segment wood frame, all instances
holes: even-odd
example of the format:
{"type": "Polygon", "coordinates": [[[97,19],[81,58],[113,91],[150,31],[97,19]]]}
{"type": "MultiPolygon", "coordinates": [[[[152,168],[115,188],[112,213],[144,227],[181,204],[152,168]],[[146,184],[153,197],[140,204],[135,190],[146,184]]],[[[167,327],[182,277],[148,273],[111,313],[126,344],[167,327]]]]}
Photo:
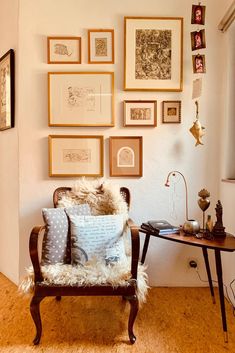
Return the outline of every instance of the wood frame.
{"type": "MultiPolygon", "coordinates": [[[[153,127],[157,126],[157,101],[155,100],[125,100],[123,105],[124,109],[124,126],[143,127],[153,127]],[[133,120],[135,122],[133,123],[130,121],[132,120],[129,113],[128,115],[127,111],[128,105],[135,104],[136,102],[136,109],[145,109],[144,107],[145,103],[146,105],[151,111],[153,116],[149,118],[150,122],[148,124],[148,119],[139,119],[133,120]],[[151,108],[150,104],[151,105],[153,106],[151,108]]],[[[130,110],[133,109],[130,106],[130,110]]]]}
{"type": "MultiPolygon", "coordinates": [[[[181,123],[181,101],[177,100],[175,101],[163,101],[162,104],[162,123],[170,123],[172,124],[177,123],[181,123]],[[170,115],[172,114],[167,114],[167,108],[169,109],[173,109],[175,110],[175,114],[170,115]]],[[[172,112],[174,113],[174,111],[172,112]]]]}
{"type": "Polygon", "coordinates": [[[97,177],[103,176],[103,147],[104,143],[103,136],[99,135],[49,135],[48,141],[49,147],[49,177],[78,177],[82,176],[97,177]],[[81,146],[77,143],[72,143],[76,139],[81,139],[81,146]],[[93,139],[97,139],[97,145],[94,140],[93,139]],[[68,172],[63,172],[67,168],[68,172]],[[71,145],[69,145],[69,141],[66,140],[70,140],[71,145]],[[90,141],[90,146],[88,144],[89,139],[90,141]],[[91,144],[91,140],[93,143],[93,147],[91,144]],[[59,140],[60,146],[57,142],[59,140]],[[83,168],[84,172],[81,172],[83,168]],[[91,147],[89,149],[86,147],[91,147]],[[60,145],[64,144],[63,146],[60,145]]]}
{"type": "MultiPolygon", "coordinates": [[[[81,54],[82,56],[81,49],[81,37],[75,37],[57,36],[53,36],[51,37],[47,37],[47,60],[48,64],[81,64],[81,54]],[[65,55],[70,56],[72,53],[68,53],[68,47],[64,44],[70,41],[73,42],[73,41],[77,41],[78,51],[77,56],[77,60],[75,60],[75,58],[71,60],[61,60],[61,55],[65,55]],[[63,54],[57,53],[58,57],[58,60],[54,60],[52,59],[51,46],[51,41],[61,40],[62,42],[61,46],[62,45],[64,47],[56,49],[59,50],[57,51],[64,50],[63,54]]],[[[75,54],[73,52],[73,56],[75,56],[75,54]]]]}
{"type": "Polygon", "coordinates": [[[204,25],[205,23],[205,14],[206,6],[204,6],[197,4],[199,5],[192,5],[192,11],[191,20],[191,24],[204,25]],[[200,12],[200,17],[197,18],[196,13],[197,10],[201,11],[200,12]]]}
{"type": "Polygon", "coordinates": [[[196,55],[192,55],[193,71],[193,73],[204,73],[206,72],[205,55],[198,54],[196,55]],[[198,63],[197,60],[200,60],[198,63]]]}
{"type": "Polygon", "coordinates": [[[88,63],[91,64],[114,64],[115,59],[114,52],[114,30],[112,29],[89,29],[88,32],[88,63]],[[92,41],[91,37],[93,33],[101,33],[105,34],[106,33],[110,33],[110,46],[112,47],[106,50],[109,52],[109,56],[107,53],[106,58],[107,58],[105,61],[105,54],[100,61],[98,58],[99,58],[98,56],[96,60],[92,59],[92,49],[91,44],[92,46],[92,41]],[[109,58],[110,55],[110,60],[109,58]]]}
{"type": "Polygon", "coordinates": [[[114,72],[48,72],[48,122],[49,126],[114,126],[114,72]],[[57,105],[59,101],[61,105],[57,105]],[[78,95],[80,91],[81,96],[78,95]],[[70,101],[72,97],[74,100],[70,101]]]}
{"type": "Polygon", "coordinates": [[[125,37],[124,52],[124,61],[125,65],[124,72],[124,90],[135,91],[182,91],[183,87],[183,17],[124,17],[124,33],[125,37]],[[162,43],[162,36],[167,39],[164,49],[166,53],[167,64],[162,65],[161,58],[156,56],[156,47],[162,43]],[[152,35],[156,41],[152,45],[152,35]],[[136,40],[140,44],[136,48],[136,40]],[[147,39],[151,40],[149,45],[147,39]],[[152,32],[154,33],[148,33],[147,30],[152,32]],[[151,69],[147,70],[146,67],[151,69]],[[146,45],[142,43],[147,43],[146,45]]]}
{"type": "Polygon", "coordinates": [[[205,35],[205,29],[201,29],[203,30],[195,31],[191,32],[191,43],[192,51],[206,48],[205,35]]]}
{"type": "Polygon", "coordinates": [[[15,50],[11,49],[3,55],[0,59],[0,131],[6,130],[14,127],[15,105],[15,66],[14,51],[15,50]]]}
{"type": "Polygon", "coordinates": [[[109,141],[109,150],[110,172],[110,177],[142,177],[143,171],[143,160],[142,162],[143,149],[142,136],[110,136],[109,141]],[[131,157],[129,161],[128,160],[129,165],[127,165],[126,160],[124,165],[120,165],[121,157],[121,153],[123,148],[127,148],[131,153],[131,157]],[[135,157],[137,152],[137,158],[135,157]]]}

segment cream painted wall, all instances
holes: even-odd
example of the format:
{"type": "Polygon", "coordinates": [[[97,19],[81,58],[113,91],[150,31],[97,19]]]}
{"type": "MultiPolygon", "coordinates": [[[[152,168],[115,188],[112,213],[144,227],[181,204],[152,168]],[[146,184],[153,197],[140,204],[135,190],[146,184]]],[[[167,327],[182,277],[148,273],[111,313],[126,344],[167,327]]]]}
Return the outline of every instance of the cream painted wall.
{"type": "MultiPolygon", "coordinates": [[[[16,94],[16,127],[11,129],[0,132],[0,193],[1,197],[0,208],[1,219],[0,224],[0,271],[17,284],[19,275],[19,173],[18,164],[19,160],[18,139],[18,100],[16,94]]],[[[0,0],[0,56],[4,55],[10,48],[15,49],[16,61],[18,54],[18,0],[0,0]]],[[[17,77],[18,68],[16,64],[16,92],[18,91],[17,86],[18,82],[17,77]]]]}
{"type": "MultiPolygon", "coordinates": [[[[201,214],[197,205],[197,192],[205,186],[211,193],[211,214],[218,196],[219,160],[219,150],[218,139],[221,116],[221,87],[222,73],[218,68],[223,57],[221,49],[223,38],[216,28],[225,4],[220,0],[206,0],[206,33],[207,49],[201,51],[206,54],[207,73],[203,77],[203,92],[200,102],[200,119],[206,130],[204,146],[194,147],[195,142],[188,130],[194,121],[195,113],[194,103],[191,98],[192,92],[192,80],[198,76],[192,74],[190,31],[197,29],[190,22],[192,2],[187,0],[167,0],[163,1],[149,0],[143,2],[131,0],[120,1],[100,0],[44,0],[38,1],[20,0],[19,27],[19,87],[18,94],[20,103],[19,108],[20,123],[19,130],[19,140],[20,156],[19,160],[20,184],[20,274],[24,273],[24,267],[30,264],[28,253],[28,239],[31,227],[42,222],[40,214],[41,207],[52,207],[52,191],[59,186],[73,184],[73,179],[48,178],[47,135],[52,134],[103,134],[105,138],[105,178],[109,178],[108,167],[108,137],[118,135],[144,135],[144,176],[138,179],[118,179],[112,178],[113,182],[128,186],[132,192],[132,215],[139,224],[148,219],[165,218],[175,223],[182,223],[184,219],[184,191],[179,183],[176,191],[178,195],[176,220],[170,216],[172,209],[172,192],[164,187],[165,178],[170,170],[177,169],[184,173],[188,182],[189,190],[189,217],[200,218],[201,214]],[[146,92],[123,92],[123,40],[123,16],[184,16],[184,88],[182,93],[146,92]],[[47,71],[115,71],[115,105],[116,125],[112,128],[49,128],[47,122],[47,71]],[[46,60],[46,37],[53,35],[82,36],[82,65],[47,65],[46,60]],[[123,128],[122,123],[123,116],[122,102],[126,99],[158,99],[158,127],[153,129],[123,128]],[[88,28],[115,28],[115,65],[87,65],[87,32],[88,28]],[[161,101],[172,99],[182,99],[182,124],[173,126],[161,123],[161,101]]],[[[151,285],[202,285],[194,272],[188,268],[187,263],[190,258],[197,259],[202,276],[205,275],[201,252],[199,250],[161,240],[151,239],[147,262],[151,285]]]]}

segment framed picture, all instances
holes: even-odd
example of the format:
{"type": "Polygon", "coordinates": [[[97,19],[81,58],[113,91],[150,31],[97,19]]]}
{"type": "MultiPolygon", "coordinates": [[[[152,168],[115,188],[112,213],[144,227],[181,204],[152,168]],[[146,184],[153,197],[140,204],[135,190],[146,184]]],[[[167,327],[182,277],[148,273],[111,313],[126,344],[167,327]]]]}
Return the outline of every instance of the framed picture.
{"type": "Polygon", "coordinates": [[[103,136],[97,135],[98,136],[72,135],[49,135],[49,176],[60,177],[66,177],[85,176],[96,177],[103,176],[103,136]]]}
{"type": "Polygon", "coordinates": [[[183,67],[182,62],[183,18],[133,17],[125,17],[124,22],[125,42],[124,51],[125,59],[124,82],[124,90],[143,91],[182,91],[182,73],[183,67]]]}
{"type": "Polygon", "coordinates": [[[193,73],[205,73],[206,71],[205,59],[205,55],[203,55],[197,54],[199,55],[194,55],[192,56],[193,68],[193,73]]]}
{"type": "Polygon", "coordinates": [[[205,14],[206,6],[198,5],[192,5],[192,9],[191,24],[205,25],[205,14]]]}
{"type": "Polygon", "coordinates": [[[113,136],[109,138],[109,147],[110,169],[110,176],[115,177],[142,177],[142,136],[113,136]]]}
{"type": "Polygon", "coordinates": [[[165,123],[181,123],[181,101],[163,101],[162,104],[162,122],[165,123]]]}
{"type": "Polygon", "coordinates": [[[114,30],[112,29],[92,29],[88,30],[88,63],[91,64],[101,64],[108,63],[113,64],[114,62],[114,30]]]}
{"type": "Polygon", "coordinates": [[[125,100],[124,103],[124,126],[148,126],[152,127],[157,125],[157,101],[155,100],[148,100],[142,101],[134,100],[125,100]]]}
{"type": "Polygon", "coordinates": [[[114,126],[114,72],[50,72],[48,75],[48,82],[49,126],[114,126]]]}
{"type": "Polygon", "coordinates": [[[205,30],[203,29],[204,30],[196,31],[191,32],[191,44],[193,52],[195,50],[206,48],[205,35],[205,30]]]}
{"type": "Polygon", "coordinates": [[[14,52],[11,48],[7,53],[0,58],[0,131],[8,129],[14,127],[14,85],[15,87],[14,80],[14,52]]]}
{"type": "Polygon", "coordinates": [[[81,37],[48,37],[47,39],[48,53],[47,51],[48,57],[48,63],[51,64],[81,64],[81,37]]]}

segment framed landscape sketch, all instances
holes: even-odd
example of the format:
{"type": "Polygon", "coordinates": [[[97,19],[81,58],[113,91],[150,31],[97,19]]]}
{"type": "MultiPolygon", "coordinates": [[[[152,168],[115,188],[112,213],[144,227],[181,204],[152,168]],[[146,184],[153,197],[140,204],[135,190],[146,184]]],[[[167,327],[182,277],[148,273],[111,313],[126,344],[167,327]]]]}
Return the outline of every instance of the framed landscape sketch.
{"type": "Polygon", "coordinates": [[[14,75],[14,52],[11,48],[7,53],[0,58],[0,131],[8,129],[14,127],[14,88],[15,84],[14,75]]]}
{"type": "Polygon", "coordinates": [[[181,101],[163,101],[162,104],[162,122],[165,123],[181,123],[181,101]]]}
{"type": "Polygon", "coordinates": [[[49,176],[60,177],[88,176],[93,177],[103,176],[103,136],[99,135],[95,136],[86,135],[49,135],[49,176]]]}
{"type": "Polygon", "coordinates": [[[47,40],[47,47],[48,63],[51,64],[81,64],[81,37],[48,37],[47,40]]]}
{"type": "Polygon", "coordinates": [[[109,138],[109,148],[110,170],[110,176],[115,177],[142,177],[142,136],[113,136],[109,138]]]}
{"type": "Polygon", "coordinates": [[[114,72],[48,72],[48,104],[49,126],[114,126],[114,72]]]}
{"type": "Polygon", "coordinates": [[[101,64],[105,63],[108,64],[113,64],[114,62],[114,30],[112,29],[91,29],[89,30],[88,31],[88,63],[91,64],[101,64]]]}
{"type": "Polygon", "coordinates": [[[124,126],[148,126],[152,127],[157,125],[157,101],[153,100],[137,101],[139,100],[125,100],[124,103],[124,126]]]}
{"type": "Polygon", "coordinates": [[[182,91],[182,85],[183,67],[182,63],[183,47],[183,18],[145,17],[124,17],[124,24],[125,40],[124,51],[125,59],[124,82],[124,90],[161,91],[182,91]]]}

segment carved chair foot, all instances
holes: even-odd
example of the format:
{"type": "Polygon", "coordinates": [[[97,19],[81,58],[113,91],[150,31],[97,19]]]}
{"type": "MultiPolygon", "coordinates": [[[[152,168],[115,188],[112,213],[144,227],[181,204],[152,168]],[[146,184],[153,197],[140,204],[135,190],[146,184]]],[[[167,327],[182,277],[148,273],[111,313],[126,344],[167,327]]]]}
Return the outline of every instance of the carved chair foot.
{"type": "Polygon", "coordinates": [[[128,331],[129,337],[131,344],[134,344],[136,340],[136,337],[133,332],[133,328],[136,317],[138,312],[139,306],[138,299],[136,295],[134,295],[128,298],[128,299],[130,303],[131,308],[130,309],[130,313],[128,325],[128,331]]]}
{"type": "Polygon", "coordinates": [[[35,345],[38,345],[40,341],[42,332],[42,326],[40,312],[40,303],[44,297],[39,297],[33,296],[33,297],[30,304],[30,309],[31,315],[35,325],[36,329],[36,335],[33,341],[34,346],[35,345]]]}
{"type": "Polygon", "coordinates": [[[60,301],[61,300],[61,296],[56,296],[56,301],[60,301]]]}

